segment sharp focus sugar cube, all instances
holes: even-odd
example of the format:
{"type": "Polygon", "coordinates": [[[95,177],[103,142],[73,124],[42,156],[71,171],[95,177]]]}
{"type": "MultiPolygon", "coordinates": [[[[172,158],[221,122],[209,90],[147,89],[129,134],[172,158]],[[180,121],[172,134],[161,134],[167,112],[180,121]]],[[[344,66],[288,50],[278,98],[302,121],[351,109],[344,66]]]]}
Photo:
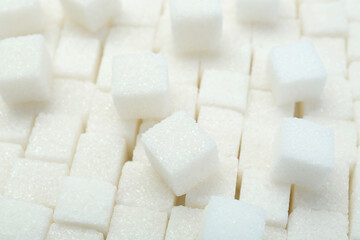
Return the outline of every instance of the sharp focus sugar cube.
{"type": "Polygon", "coordinates": [[[271,82],[272,88],[276,102],[280,105],[302,101],[309,99],[316,99],[320,97],[325,86],[327,75],[324,65],[311,41],[302,41],[276,47],[272,49],[269,55],[267,68],[269,81],[271,82]]]}
{"type": "Polygon", "coordinates": [[[241,21],[246,22],[254,22],[271,23],[276,22],[279,12],[279,0],[262,0],[258,1],[248,0],[237,0],[238,10],[238,15],[241,21]]]}
{"type": "Polygon", "coordinates": [[[142,139],[146,153],[152,165],[158,172],[165,181],[172,189],[178,197],[188,192],[198,184],[203,181],[218,170],[219,162],[217,148],[215,143],[196,123],[186,112],[179,111],[173,114],[143,134],[142,139]]]}
{"type": "Polygon", "coordinates": [[[273,160],[271,168],[271,172],[272,178],[284,182],[294,184],[309,189],[318,189],[326,180],[335,167],[334,146],[334,135],[333,131],[327,128],[309,121],[295,118],[285,118],[280,126],[274,146],[273,160]]]}
{"type": "Polygon", "coordinates": [[[216,240],[221,239],[225,240],[242,239],[262,239],[264,233],[265,223],[265,211],[259,207],[236,200],[219,197],[212,197],[208,205],[205,210],[199,234],[198,240],[216,240]]]}
{"type": "Polygon", "coordinates": [[[112,73],[113,85],[112,92],[115,106],[120,117],[126,119],[161,119],[167,116],[170,111],[170,96],[168,82],[168,78],[166,61],[162,55],[150,54],[143,55],[122,55],[114,58],[113,63],[113,75],[112,73]]]}
{"type": "Polygon", "coordinates": [[[270,227],[266,226],[265,229],[264,233],[263,240],[287,240],[287,232],[286,230],[282,228],[278,228],[270,227]]]}
{"type": "Polygon", "coordinates": [[[115,197],[116,187],[109,183],[98,180],[73,177],[67,177],[64,182],[58,196],[54,214],[54,219],[56,223],[67,224],[82,227],[94,229],[103,233],[107,233],[113,209],[115,197]]]}
{"type": "Polygon", "coordinates": [[[6,39],[0,41],[0,65],[3,66],[0,75],[0,94],[4,101],[10,104],[18,103],[42,101],[48,100],[51,95],[52,75],[51,60],[45,44],[45,38],[41,35],[31,35],[6,39]]]}
{"type": "Polygon", "coordinates": [[[77,227],[53,223],[50,227],[46,240],[68,240],[72,239],[81,240],[104,240],[104,238],[103,234],[94,230],[77,227]]]}
{"type": "Polygon", "coordinates": [[[216,48],[220,41],[222,33],[222,17],[221,4],[219,0],[200,0],[196,1],[188,0],[170,0],[169,3],[172,27],[173,38],[176,48],[182,51],[187,52],[202,51],[216,48]]]}

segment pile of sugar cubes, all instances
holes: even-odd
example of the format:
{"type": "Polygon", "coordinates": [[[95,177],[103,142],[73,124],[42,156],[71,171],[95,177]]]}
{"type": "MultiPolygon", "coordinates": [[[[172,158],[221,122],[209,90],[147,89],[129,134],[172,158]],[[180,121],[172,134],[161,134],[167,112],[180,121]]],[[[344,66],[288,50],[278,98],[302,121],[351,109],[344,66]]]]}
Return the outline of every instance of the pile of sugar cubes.
{"type": "Polygon", "coordinates": [[[360,0],[51,0],[0,0],[0,240],[298,240],[360,240],[360,169],[358,144],[360,137],[360,0]]]}

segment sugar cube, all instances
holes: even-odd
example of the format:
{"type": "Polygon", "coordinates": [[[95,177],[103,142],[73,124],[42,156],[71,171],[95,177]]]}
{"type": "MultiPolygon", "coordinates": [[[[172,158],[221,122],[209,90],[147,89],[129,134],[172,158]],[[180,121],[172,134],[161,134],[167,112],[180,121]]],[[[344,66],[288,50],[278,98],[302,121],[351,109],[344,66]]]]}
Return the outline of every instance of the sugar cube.
{"type": "Polygon", "coordinates": [[[0,94],[4,101],[10,104],[29,102],[44,101],[49,99],[51,94],[52,74],[50,57],[45,44],[45,38],[41,35],[31,35],[6,39],[0,41],[0,66],[7,66],[0,73],[0,94]]]}
{"type": "Polygon", "coordinates": [[[141,125],[140,124],[139,132],[136,139],[136,145],[133,152],[133,159],[131,159],[135,162],[140,162],[146,164],[150,164],[149,160],[145,152],[141,138],[142,134],[159,122],[158,121],[148,120],[147,121],[143,121],[141,125]]]}
{"type": "Polygon", "coordinates": [[[86,1],[78,0],[61,0],[62,5],[67,15],[73,20],[92,32],[96,32],[109,23],[111,19],[115,14],[118,6],[117,0],[90,0],[86,1]]]}
{"type": "Polygon", "coordinates": [[[347,53],[349,61],[360,61],[360,23],[358,22],[351,22],[350,25],[348,40],[347,53]]]}
{"type": "Polygon", "coordinates": [[[151,240],[160,240],[164,239],[167,222],[167,213],[163,212],[159,212],[142,208],[129,207],[121,205],[117,205],[114,209],[114,213],[111,222],[109,232],[107,236],[107,240],[129,239],[136,240],[146,239],[151,240]]]}
{"type": "Polygon", "coordinates": [[[263,240],[287,240],[287,232],[286,230],[282,228],[278,228],[270,227],[266,226],[265,229],[264,233],[263,240]]]}
{"type": "Polygon", "coordinates": [[[79,136],[82,131],[82,122],[80,118],[76,116],[44,114],[42,112],[37,118],[29,140],[29,143],[24,154],[26,158],[46,161],[70,164],[72,160],[75,149],[79,136]]]}
{"type": "Polygon", "coordinates": [[[16,200],[4,199],[0,199],[0,226],[1,238],[6,240],[15,239],[43,240],[46,235],[52,220],[52,210],[43,206],[31,203],[24,202],[16,200]]]}
{"type": "Polygon", "coordinates": [[[352,177],[350,196],[350,206],[349,210],[350,214],[350,229],[349,236],[351,240],[355,240],[359,239],[360,235],[360,230],[359,225],[360,227],[360,207],[359,203],[360,195],[360,177],[360,164],[357,164],[352,177]]]}
{"type": "Polygon", "coordinates": [[[279,10],[278,8],[279,14],[279,18],[296,18],[297,16],[297,1],[295,0],[280,0],[279,3],[279,10]]]}
{"type": "Polygon", "coordinates": [[[46,240],[67,240],[72,239],[85,240],[104,240],[104,238],[103,234],[94,230],[93,230],[77,227],[53,223],[50,227],[46,240]]]}
{"type": "Polygon", "coordinates": [[[122,138],[116,135],[112,135],[99,133],[87,133],[80,136],[70,173],[71,176],[77,176],[87,178],[94,178],[112,183],[113,185],[117,185],[122,166],[127,159],[127,152],[126,141],[122,138]]]}
{"type": "Polygon", "coordinates": [[[268,78],[272,86],[272,88],[277,104],[282,105],[289,103],[293,103],[310,99],[316,99],[320,97],[325,86],[327,75],[324,65],[315,48],[311,41],[302,41],[280,46],[273,48],[270,53],[268,59],[267,68],[268,78]]]}
{"type": "Polygon", "coordinates": [[[182,110],[187,112],[191,117],[195,119],[196,117],[196,105],[198,93],[198,88],[194,86],[181,85],[177,84],[170,84],[170,94],[171,102],[170,106],[171,112],[175,112],[180,111],[182,110]]]}
{"type": "Polygon", "coordinates": [[[163,55],[149,54],[137,55],[122,55],[113,59],[113,68],[112,77],[113,81],[112,88],[112,93],[115,106],[120,117],[124,119],[161,119],[167,116],[170,110],[170,95],[168,83],[168,79],[166,62],[163,55]]]}
{"type": "Polygon", "coordinates": [[[239,19],[243,22],[252,22],[271,23],[275,22],[278,18],[279,10],[279,0],[262,0],[258,1],[246,0],[237,0],[238,9],[238,13],[239,19]]]}
{"type": "Polygon", "coordinates": [[[221,4],[219,0],[200,0],[195,2],[190,0],[169,0],[170,14],[171,18],[173,39],[177,49],[183,52],[193,52],[209,50],[216,48],[220,41],[222,33],[222,17],[221,4]]]}
{"type": "Polygon", "coordinates": [[[172,209],[167,229],[166,234],[165,240],[180,240],[184,239],[189,240],[196,240],[199,233],[200,226],[203,214],[203,210],[194,208],[190,208],[182,206],[177,206],[172,209]]]}
{"type": "Polygon", "coordinates": [[[199,234],[198,240],[210,240],[221,239],[225,240],[238,239],[262,239],[265,226],[265,211],[259,207],[241,201],[219,197],[212,197],[208,205],[205,210],[199,234]]]}
{"type": "Polygon", "coordinates": [[[44,18],[41,7],[38,0],[2,0],[0,6],[0,39],[30,34],[39,33],[44,29],[44,18]]]}
{"type": "Polygon", "coordinates": [[[288,240],[301,240],[305,239],[310,240],[326,239],[331,240],[347,240],[348,224],[348,217],[340,213],[324,211],[317,211],[311,210],[304,208],[297,208],[291,213],[289,217],[288,228],[288,240]]]}
{"type": "Polygon", "coordinates": [[[196,124],[195,120],[190,117],[186,112],[180,111],[175,113],[144,133],[142,139],[146,153],[152,165],[171,188],[176,195],[180,196],[186,193],[202,181],[203,181],[218,170],[219,163],[216,143],[209,137],[207,133],[196,124]]]}
{"type": "Polygon", "coordinates": [[[205,181],[201,183],[186,194],[185,201],[185,205],[190,207],[199,208],[205,208],[209,202],[212,196],[219,196],[226,197],[231,199],[235,198],[236,185],[237,179],[237,173],[238,159],[234,157],[229,158],[220,158],[220,168],[218,172],[205,181]]]}
{"type": "Polygon", "coordinates": [[[358,100],[360,100],[360,61],[358,62],[354,62],[349,66],[348,75],[349,80],[351,85],[352,95],[353,99],[358,100]]]}
{"type": "Polygon", "coordinates": [[[116,187],[109,183],[98,180],[74,177],[67,177],[64,181],[57,199],[57,202],[54,213],[54,219],[56,223],[65,224],[94,229],[105,234],[108,230],[113,208],[115,197],[116,187]]]}
{"type": "Polygon", "coordinates": [[[334,135],[333,131],[323,126],[306,120],[294,118],[285,118],[283,121],[281,126],[278,131],[274,146],[273,159],[271,167],[271,178],[284,182],[297,185],[309,189],[319,189],[326,181],[326,180],[335,167],[334,150],[334,135]]]}
{"type": "Polygon", "coordinates": [[[60,34],[60,26],[58,25],[52,24],[47,24],[43,33],[44,39],[45,37],[45,42],[49,53],[52,59],[54,58],[55,53],[57,46],[60,34]]]}
{"type": "Polygon", "coordinates": [[[271,84],[267,76],[266,67],[266,65],[269,53],[271,49],[272,48],[267,46],[265,47],[261,46],[257,46],[254,50],[252,64],[251,68],[250,89],[253,89],[267,91],[271,91],[271,84]]]}
{"type": "Polygon", "coordinates": [[[14,162],[12,170],[10,172],[9,177],[5,186],[4,196],[8,198],[26,201],[44,205],[48,207],[55,207],[58,194],[64,179],[68,174],[68,167],[64,164],[53,163],[24,159],[19,159],[14,162]]]}
{"type": "Polygon", "coordinates": [[[346,0],[344,1],[345,6],[346,14],[347,12],[347,17],[352,20],[356,20],[359,21],[360,19],[360,17],[358,13],[360,12],[360,5],[359,1],[355,0],[346,0]]]}
{"type": "Polygon", "coordinates": [[[175,197],[171,190],[151,166],[135,162],[127,162],[123,169],[118,188],[117,201],[118,204],[135,207],[141,207],[159,211],[165,211],[170,212],[175,203],[175,197]]]}
{"type": "Polygon", "coordinates": [[[263,208],[266,212],[266,224],[272,226],[281,228],[285,228],[287,223],[288,217],[289,204],[290,196],[290,191],[291,185],[286,183],[280,183],[272,181],[267,171],[251,169],[247,169],[243,172],[241,184],[240,200],[248,203],[256,205],[263,208]]]}
{"type": "Polygon", "coordinates": [[[58,26],[62,24],[64,16],[64,11],[62,6],[60,0],[41,0],[39,1],[43,12],[46,24],[53,24],[58,25],[58,26]]]}

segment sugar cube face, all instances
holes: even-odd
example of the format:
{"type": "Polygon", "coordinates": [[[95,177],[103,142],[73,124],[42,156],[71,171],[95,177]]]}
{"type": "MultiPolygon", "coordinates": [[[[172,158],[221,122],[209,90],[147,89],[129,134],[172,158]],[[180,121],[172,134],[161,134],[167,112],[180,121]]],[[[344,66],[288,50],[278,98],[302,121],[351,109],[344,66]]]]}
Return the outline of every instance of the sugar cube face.
{"type": "Polygon", "coordinates": [[[347,15],[348,18],[352,20],[356,20],[359,21],[360,19],[359,13],[360,9],[360,3],[356,0],[346,0],[344,4],[345,4],[345,8],[347,15]]]}
{"type": "Polygon", "coordinates": [[[62,4],[67,15],[72,19],[90,31],[95,32],[99,30],[103,27],[108,24],[112,17],[115,15],[118,4],[116,0],[104,0],[106,1],[98,0],[92,0],[84,2],[80,0],[61,0],[62,4]]]}
{"type": "Polygon", "coordinates": [[[228,108],[236,111],[243,112],[246,110],[247,102],[247,97],[249,82],[249,77],[236,72],[224,71],[210,70],[206,70],[203,75],[200,88],[198,102],[198,106],[213,106],[223,108],[228,108]]]}
{"type": "Polygon", "coordinates": [[[87,178],[94,178],[108,182],[117,185],[122,166],[127,159],[127,152],[126,141],[122,138],[116,135],[112,135],[97,133],[87,133],[80,136],[73,162],[70,175],[87,178]]]}
{"type": "Polygon", "coordinates": [[[179,240],[183,239],[192,240],[196,240],[199,233],[200,226],[203,214],[203,210],[194,208],[190,208],[181,206],[179,206],[172,208],[172,209],[168,225],[167,227],[165,240],[179,240]]]}
{"type": "Polygon", "coordinates": [[[165,211],[170,212],[175,203],[175,196],[170,189],[151,166],[135,162],[127,162],[123,168],[118,188],[117,203],[123,205],[135,207],[141,207],[159,211],[165,211]]]}
{"type": "Polygon", "coordinates": [[[44,114],[42,112],[37,118],[29,140],[29,143],[25,152],[25,158],[62,163],[70,164],[72,160],[75,149],[79,136],[82,131],[82,122],[80,118],[76,116],[44,114]]]}
{"type": "Polygon", "coordinates": [[[287,223],[289,206],[290,194],[291,185],[286,183],[280,183],[272,181],[267,171],[258,170],[252,169],[247,169],[243,172],[241,184],[240,200],[248,203],[256,205],[263,208],[266,212],[266,224],[272,226],[281,228],[285,228],[287,223]]]}
{"type": "Polygon", "coordinates": [[[24,153],[24,152],[21,146],[16,144],[0,142],[0,196],[4,195],[3,194],[5,185],[10,174],[10,172],[14,164],[16,159],[23,157],[24,153]]]}
{"type": "Polygon", "coordinates": [[[280,0],[279,3],[279,17],[282,18],[296,18],[297,16],[297,4],[296,0],[280,0]]]}
{"type": "Polygon", "coordinates": [[[143,55],[122,55],[114,58],[113,65],[112,80],[113,78],[112,93],[115,106],[120,117],[124,119],[161,119],[167,116],[170,110],[170,97],[166,61],[162,55],[150,54],[145,54],[143,55]]]}
{"type": "Polygon", "coordinates": [[[279,10],[279,0],[263,0],[259,1],[243,0],[237,0],[238,10],[238,15],[241,21],[244,22],[254,22],[271,23],[275,22],[278,18],[279,10]]]}
{"type": "Polygon", "coordinates": [[[104,240],[104,238],[103,234],[94,230],[93,230],[77,227],[53,223],[50,227],[46,240],[66,240],[73,239],[100,240],[104,240]]]}
{"type": "Polygon", "coordinates": [[[47,51],[44,38],[42,35],[31,35],[6,39],[0,41],[0,64],[8,67],[0,72],[0,94],[4,101],[10,104],[29,102],[44,101],[49,99],[51,94],[52,74],[52,68],[50,62],[50,57],[47,51]]]}
{"type": "Polygon", "coordinates": [[[205,208],[209,202],[212,196],[217,196],[226,197],[234,200],[235,196],[237,177],[238,159],[233,157],[231,158],[220,158],[220,167],[219,171],[208,179],[201,183],[186,194],[185,201],[185,205],[190,207],[199,208],[205,208]]]}
{"type": "Polygon", "coordinates": [[[272,49],[268,57],[267,70],[269,80],[271,83],[274,96],[278,105],[282,105],[310,99],[316,99],[320,97],[325,86],[327,75],[324,65],[315,48],[311,41],[302,41],[276,47],[272,49]]]}
{"type": "Polygon", "coordinates": [[[348,229],[348,217],[340,213],[331,212],[325,211],[317,211],[311,210],[304,208],[297,208],[291,213],[289,217],[288,228],[288,240],[299,240],[303,239],[314,240],[319,239],[340,240],[344,240],[348,239],[347,235],[348,229]]]}
{"type": "Polygon", "coordinates": [[[196,105],[198,93],[198,88],[194,86],[181,85],[175,84],[171,84],[170,87],[171,108],[171,112],[182,111],[180,110],[186,111],[189,115],[195,119],[196,117],[196,105]]]}
{"type": "Polygon", "coordinates": [[[321,125],[313,123],[309,121],[295,118],[285,118],[283,121],[281,126],[278,131],[274,146],[273,160],[271,167],[271,174],[272,178],[286,183],[295,184],[308,189],[318,189],[326,180],[335,167],[334,150],[334,135],[333,131],[321,125]]]}
{"type": "Polygon", "coordinates": [[[304,34],[311,36],[317,36],[340,37],[346,37],[348,33],[348,24],[343,4],[339,1],[327,1],[321,2],[305,2],[300,5],[300,17],[302,22],[304,34]]]}
{"type": "Polygon", "coordinates": [[[167,212],[159,212],[142,208],[129,207],[121,205],[117,205],[114,209],[109,231],[107,236],[107,240],[130,239],[139,239],[160,240],[164,239],[167,222],[167,212]]]}
{"type": "Polygon", "coordinates": [[[56,201],[59,191],[64,179],[68,174],[68,167],[64,164],[50,163],[39,161],[24,159],[19,159],[14,162],[12,170],[10,172],[9,177],[5,186],[4,196],[8,198],[26,201],[44,205],[48,207],[55,207],[56,201]]]}
{"type": "Polygon", "coordinates": [[[347,51],[348,59],[351,61],[360,61],[360,23],[356,22],[351,22],[350,25],[348,40],[348,46],[347,51]]]}
{"type": "Polygon", "coordinates": [[[98,180],[73,177],[67,177],[64,181],[57,199],[54,215],[54,219],[56,223],[65,224],[94,229],[103,233],[107,233],[113,208],[115,197],[116,187],[109,183],[98,180]]]}
{"type": "Polygon", "coordinates": [[[44,18],[41,7],[38,0],[33,0],[25,1],[21,0],[5,0],[1,2],[0,9],[0,39],[30,34],[39,33],[44,29],[44,18]]]}
{"type": "Polygon", "coordinates": [[[69,37],[63,36],[59,41],[54,61],[54,67],[55,75],[59,77],[74,78],[93,82],[94,81],[100,56],[101,46],[100,41],[97,39],[87,38],[89,39],[81,38],[69,37]]]}
{"type": "Polygon", "coordinates": [[[190,0],[170,0],[169,3],[172,28],[173,40],[178,50],[184,52],[204,51],[214,49],[219,44],[222,33],[222,14],[220,0],[213,0],[207,1],[203,0],[194,2],[190,0]]]}
{"type": "Polygon", "coordinates": [[[236,200],[219,197],[212,197],[208,205],[205,210],[200,230],[198,240],[209,240],[222,239],[226,240],[235,239],[262,239],[265,226],[265,211],[259,207],[236,200]]]}
{"type": "Polygon", "coordinates": [[[53,24],[58,25],[62,24],[62,23],[64,16],[64,11],[62,6],[60,0],[39,0],[40,4],[43,11],[44,16],[46,24],[53,24]]]}
{"type": "Polygon", "coordinates": [[[24,202],[16,200],[4,199],[0,199],[0,227],[1,237],[4,239],[20,239],[43,240],[46,235],[52,220],[52,210],[43,206],[31,203],[24,202]]]}
{"type": "Polygon", "coordinates": [[[281,228],[270,227],[266,226],[265,229],[264,233],[263,240],[287,240],[287,231],[285,229],[281,228]]]}
{"type": "Polygon", "coordinates": [[[142,141],[147,155],[152,165],[178,197],[186,193],[202,181],[217,171],[219,164],[217,148],[215,142],[196,123],[186,112],[181,111],[173,114],[143,134],[142,141]]]}
{"type": "Polygon", "coordinates": [[[348,73],[348,77],[350,82],[352,91],[352,95],[353,99],[358,100],[360,100],[360,62],[353,62],[349,67],[348,73]]]}
{"type": "Polygon", "coordinates": [[[198,119],[198,123],[200,127],[204,129],[215,142],[217,146],[219,154],[224,156],[237,158],[238,156],[240,145],[240,140],[242,132],[243,122],[244,118],[242,114],[231,110],[214,107],[209,107],[205,106],[200,108],[198,119]]]}

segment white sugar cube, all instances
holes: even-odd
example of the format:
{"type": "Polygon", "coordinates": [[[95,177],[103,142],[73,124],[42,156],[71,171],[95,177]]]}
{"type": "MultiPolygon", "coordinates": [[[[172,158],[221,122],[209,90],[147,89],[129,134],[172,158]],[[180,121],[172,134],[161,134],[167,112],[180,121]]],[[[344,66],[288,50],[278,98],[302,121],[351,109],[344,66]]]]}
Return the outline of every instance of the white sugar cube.
{"type": "Polygon", "coordinates": [[[170,95],[168,83],[168,78],[166,61],[162,55],[148,54],[136,55],[120,55],[113,59],[113,68],[112,77],[113,81],[112,88],[112,93],[115,106],[120,117],[124,119],[161,119],[167,116],[170,110],[170,95]]]}
{"type": "Polygon", "coordinates": [[[267,46],[265,47],[261,46],[257,46],[254,50],[252,64],[251,71],[250,88],[253,89],[261,90],[266,91],[271,91],[271,83],[268,78],[266,68],[268,56],[271,49],[272,48],[267,46]]]}
{"type": "Polygon", "coordinates": [[[222,33],[222,13],[220,0],[200,0],[195,2],[190,0],[169,0],[169,4],[172,27],[173,40],[178,50],[184,52],[192,52],[208,50],[216,48],[220,41],[222,33]]]}
{"type": "Polygon", "coordinates": [[[4,195],[3,194],[5,185],[10,174],[10,172],[14,164],[16,159],[23,157],[24,153],[24,152],[21,146],[16,144],[0,142],[0,196],[4,195]]]}
{"type": "Polygon", "coordinates": [[[173,114],[143,134],[142,139],[146,153],[152,165],[171,188],[177,196],[181,196],[189,191],[198,184],[203,181],[218,170],[219,162],[216,144],[196,122],[185,112],[181,111],[173,114]]]}
{"type": "Polygon", "coordinates": [[[295,0],[280,0],[279,3],[279,17],[282,18],[296,18],[297,16],[297,1],[295,0]]]}
{"type": "Polygon", "coordinates": [[[347,17],[352,20],[356,20],[359,21],[360,19],[360,17],[358,13],[360,12],[360,2],[356,0],[346,0],[344,1],[345,6],[346,14],[347,12],[347,17]]]}
{"type": "Polygon", "coordinates": [[[40,114],[37,118],[29,140],[29,143],[26,149],[25,156],[26,158],[46,161],[70,164],[72,160],[78,138],[83,128],[81,119],[79,117],[66,115],[40,114]]]}
{"type": "Polygon", "coordinates": [[[45,40],[49,53],[53,60],[54,57],[58,42],[60,34],[61,28],[60,30],[60,26],[53,24],[49,25],[46,25],[46,27],[43,33],[45,40]]]}
{"type": "Polygon", "coordinates": [[[347,53],[349,61],[360,61],[360,23],[358,22],[351,22],[350,25],[348,40],[347,53]]]}
{"type": "Polygon", "coordinates": [[[10,172],[9,177],[5,186],[4,197],[31,202],[44,205],[48,207],[55,207],[58,194],[64,179],[68,174],[69,171],[67,165],[64,164],[50,163],[39,161],[24,159],[17,159],[15,162],[11,171],[10,172]]]}
{"type": "Polygon", "coordinates": [[[115,197],[116,187],[109,183],[98,180],[74,177],[67,177],[64,181],[57,199],[57,202],[54,213],[54,219],[56,223],[65,224],[94,229],[105,234],[108,230],[113,208],[115,197]]]}
{"type": "Polygon", "coordinates": [[[243,112],[246,110],[247,102],[247,97],[249,82],[249,77],[245,75],[236,72],[224,71],[210,70],[206,70],[203,74],[199,93],[198,102],[198,106],[214,106],[224,108],[228,108],[237,111],[243,112]]]}
{"type": "Polygon", "coordinates": [[[279,10],[279,0],[262,0],[258,1],[246,0],[237,0],[238,14],[240,21],[245,22],[252,22],[271,23],[275,22],[278,18],[279,10]]]}
{"type": "Polygon", "coordinates": [[[72,239],[85,240],[104,240],[104,238],[103,234],[94,230],[93,230],[77,227],[53,223],[50,227],[46,240],[67,240],[72,239]]]}
{"type": "Polygon", "coordinates": [[[86,39],[84,38],[80,38],[63,36],[59,41],[55,56],[54,63],[54,67],[55,75],[59,77],[76,78],[82,80],[90,81],[94,81],[99,63],[101,47],[99,39],[91,38],[86,39]]]}
{"type": "Polygon", "coordinates": [[[30,34],[39,33],[44,29],[44,18],[40,4],[38,0],[29,0],[25,1],[21,0],[5,0],[1,1],[0,8],[0,39],[5,38],[17,36],[30,34]]]}
{"type": "Polygon", "coordinates": [[[272,181],[267,171],[264,171],[252,169],[247,169],[243,172],[241,184],[240,200],[248,203],[256,205],[263,208],[266,212],[266,224],[272,226],[281,228],[285,228],[287,223],[289,206],[290,194],[291,185],[286,183],[280,183],[272,181]]]}
{"type": "Polygon", "coordinates": [[[118,204],[135,207],[141,207],[159,211],[165,211],[170,212],[175,203],[175,197],[171,190],[151,166],[135,162],[127,162],[123,168],[118,188],[117,201],[118,204]]]}
{"type": "Polygon", "coordinates": [[[153,240],[160,240],[164,239],[167,222],[168,218],[167,213],[163,212],[159,212],[142,208],[136,208],[119,205],[114,208],[114,212],[112,218],[109,231],[107,236],[107,240],[129,239],[138,240],[144,239],[153,240]]]}
{"type": "Polygon", "coordinates": [[[198,88],[194,86],[181,85],[177,84],[171,84],[170,87],[171,108],[171,112],[182,111],[180,110],[186,111],[189,115],[195,119],[196,117],[196,108],[197,104],[198,88]]]}
{"type": "Polygon", "coordinates": [[[52,217],[52,210],[43,206],[24,202],[16,200],[4,199],[0,199],[0,226],[1,238],[6,240],[15,239],[21,239],[42,240],[44,239],[51,223],[52,217]]]}
{"type": "Polygon", "coordinates": [[[215,142],[217,146],[219,154],[224,156],[237,158],[239,151],[244,118],[242,114],[231,110],[214,107],[209,107],[205,106],[200,108],[198,119],[198,123],[200,127],[204,129],[215,142]]]}
{"type": "Polygon", "coordinates": [[[212,240],[221,239],[225,240],[240,239],[262,239],[265,226],[265,211],[259,207],[236,200],[219,197],[212,197],[208,205],[205,210],[199,234],[198,240],[212,240]]]}
{"type": "Polygon", "coordinates": [[[218,172],[205,181],[201,183],[186,194],[185,201],[185,205],[190,207],[199,208],[205,208],[209,202],[212,196],[219,196],[226,197],[231,199],[235,198],[236,185],[237,179],[237,173],[238,159],[234,157],[230,158],[220,158],[220,168],[218,172]]]}
{"type": "Polygon", "coordinates": [[[41,0],[39,1],[42,8],[45,19],[45,22],[48,24],[53,24],[58,25],[58,26],[62,24],[64,16],[64,11],[62,6],[60,0],[41,0]]]}
{"type": "Polygon", "coordinates": [[[41,35],[31,35],[6,39],[0,41],[0,66],[7,66],[0,73],[0,94],[4,101],[10,104],[18,103],[42,101],[48,100],[51,96],[52,74],[52,68],[50,62],[50,57],[45,44],[45,38],[41,35]]]}
{"type": "Polygon", "coordinates": [[[325,86],[327,75],[324,65],[315,48],[311,41],[301,41],[273,48],[270,53],[268,59],[267,68],[268,78],[271,83],[276,102],[280,105],[302,101],[309,99],[316,99],[320,97],[325,86]]]}
{"type": "Polygon", "coordinates": [[[103,134],[99,133],[87,133],[80,136],[71,169],[70,176],[77,176],[87,178],[94,178],[112,183],[113,185],[117,185],[122,166],[127,159],[127,152],[126,141],[122,138],[116,135],[103,134]]]}
{"type": "Polygon", "coordinates": [[[136,145],[133,152],[133,159],[131,159],[135,162],[140,162],[146,164],[150,164],[149,160],[145,152],[142,141],[141,140],[142,134],[159,122],[158,121],[148,120],[147,121],[143,121],[141,125],[140,124],[139,132],[136,139],[136,145]]]}
{"type": "Polygon", "coordinates": [[[300,5],[300,16],[303,26],[304,35],[313,36],[343,37],[346,37],[348,33],[348,25],[344,8],[343,4],[339,1],[319,1],[317,2],[305,2],[300,5]]]}
{"type": "Polygon", "coordinates": [[[326,180],[335,167],[334,146],[334,135],[333,131],[321,125],[313,123],[309,121],[295,118],[285,118],[278,132],[274,145],[273,160],[272,159],[271,174],[272,178],[280,181],[297,185],[309,189],[317,189],[326,182],[326,180]]]}
{"type": "Polygon", "coordinates": [[[66,14],[72,19],[84,27],[93,32],[95,32],[99,30],[110,22],[111,18],[115,15],[118,5],[117,0],[89,0],[85,1],[79,0],[61,0],[62,5],[64,8],[66,14]]]}
{"type": "Polygon", "coordinates": [[[358,100],[360,100],[360,61],[358,62],[354,62],[349,66],[348,75],[349,80],[351,85],[352,95],[353,99],[358,100]]]}
{"type": "Polygon", "coordinates": [[[360,164],[357,164],[352,177],[350,196],[350,206],[349,210],[350,214],[350,231],[349,236],[351,240],[356,240],[360,238],[360,227],[359,229],[360,223],[360,204],[359,206],[360,200],[359,202],[360,196],[360,164]]]}
{"type": "Polygon", "coordinates": [[[316,211],[303,208],[297,208],[291,213],[289,217],[288,228],[288,240],[301,240],[305,239],[310,240],[326,239],[331,240],[348,240],[347,232],[348,234],[348,217],[340,213],[331,212],[323,211],[316,211]]]}
{"type": "Polygon", "coordinates": [[[180,240],[184,239],[189,240],[196,240],[199,233],[200,226],[203,214],[203,210],[194,208],[190,208],[181,206],[177,206],[172,209],[167,229],[166,234],[165,240],[180,240]]]}
{"type": "Polygon", "coordinates": [[[264,233],[263,240],[287,240],[287,232],[286,230],[282,228],[278,228],[270,227],[266,226],[265,229],[264,233]]]}

